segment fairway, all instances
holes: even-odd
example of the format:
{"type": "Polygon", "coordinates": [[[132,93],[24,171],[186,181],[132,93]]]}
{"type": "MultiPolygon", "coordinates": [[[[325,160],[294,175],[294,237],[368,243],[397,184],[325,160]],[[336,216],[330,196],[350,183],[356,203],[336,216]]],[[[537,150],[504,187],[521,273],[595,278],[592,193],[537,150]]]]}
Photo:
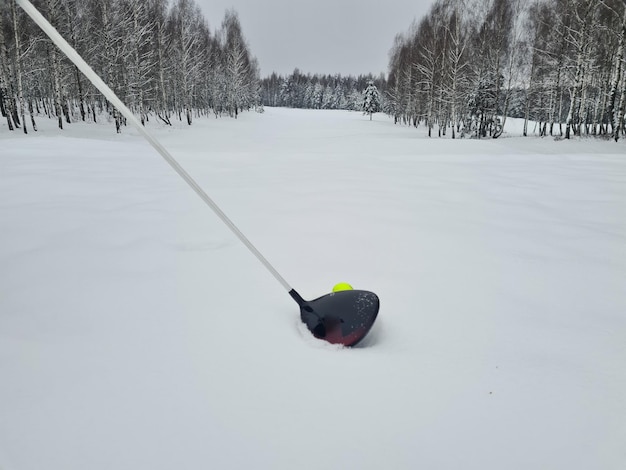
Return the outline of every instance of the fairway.
{"type": "Polygon", "coordinates": [[[315,339],[299,321],[299,309],[282,287],[133,129],[116,136],[112,125],[74,124],[61,132],[44,120],[37,135],[0,134],[0,466],[2,470],[343,469],[502,469],[623,470],[626,434],[626,144],[588,139],[521,138],[520,123],[511,120],[500,139],[427,139],[425,129],[395,125],[389,117],[342,111],[313,111],[267,108],[264,113],[243,113],[236,119],[196,118],[192,126],[149,123],[150,130],[301,295],[309,299],[326,294],[340,281],[380,296],[380,313],[372,331],[355,349],[339,348],[315,339]]]}

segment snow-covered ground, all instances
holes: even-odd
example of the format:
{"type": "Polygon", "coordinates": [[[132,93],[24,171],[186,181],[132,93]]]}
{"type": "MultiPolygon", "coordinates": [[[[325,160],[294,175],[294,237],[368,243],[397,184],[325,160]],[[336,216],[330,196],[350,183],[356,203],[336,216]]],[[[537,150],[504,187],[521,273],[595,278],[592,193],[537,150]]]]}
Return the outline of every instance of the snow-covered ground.
{"type": "Polygon", "coordinates": [[[369,337],[356,349],[337,349],[312,338],[299,323],[297,306],[265,269],[133,130],[115,136],[113,126],[76,124],[61,132],[42,120],[38,134],[26,136],[0,128],[0,464],[1,470],[329,469],[624,470],[626,460],[626,144],[587,139],[570,141],[515,137],[520,124],[511,120],[508,136],[495,140],[426,139],[424,130],[397,126],[379,113],[372,122],[360,113],[267,109],[265,114],[245,113],[238,119],[206,119],[170,130],[152,123],[154,133],[293,286],[307,299],[325,294],[340,280],[377,293],[382,301],[379,319],[369,337]]]}

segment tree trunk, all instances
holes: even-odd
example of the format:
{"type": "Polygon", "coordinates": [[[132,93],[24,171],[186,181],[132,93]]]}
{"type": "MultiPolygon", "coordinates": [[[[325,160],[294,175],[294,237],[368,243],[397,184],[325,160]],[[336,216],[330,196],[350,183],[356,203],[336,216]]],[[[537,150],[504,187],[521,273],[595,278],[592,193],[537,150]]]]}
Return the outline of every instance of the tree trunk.
{"type": "Polygon", "coordinates": [[[626,80],[623,80],[623,88],[621,94],[620,104],[618,112],[617,125],[617,129],[613,137],[616,142],[619,140],[619,133],[625,134],[626,132],[626,80]]]}
{"type": "Polygon", "coordinates": [[[83,87],[81,78],[81,74],[78,68],[75,66],[76,79],[78,91],[79,104],[81,119],[83,122],[86,120],[86,116],[85,103],[83,87]]]}
{"type": "Polygon", "coordinates": [[[528,135],[527,129],[528,131],[528,124],[530,112],[531,94],[533,84],[533,80],[535,63],[534,58],[531,67],[530,78],[529,85],[526,91],[526,97],[524,122],[523,131],[523,137],[528,135]]]}
{"type": "Polygon", "coordinates": [[[57,55],[56,46],[50,44],[48,47],[51,65],[53,82],[54,104],[55,115],[57,116],[58,120],[58,127],[63,130],[63,115],[61,101],[61,95],[59,73],[59,68],[57,60],[57,55]]]}

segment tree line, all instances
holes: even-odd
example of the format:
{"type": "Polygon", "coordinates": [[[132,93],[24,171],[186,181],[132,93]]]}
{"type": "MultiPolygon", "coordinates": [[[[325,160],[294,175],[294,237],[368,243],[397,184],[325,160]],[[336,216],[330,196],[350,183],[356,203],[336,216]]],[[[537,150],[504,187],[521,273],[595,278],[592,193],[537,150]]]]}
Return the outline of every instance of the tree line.
{"type": "MultiPolygon", "coordinates": [[[[190,0],[103,0],[40,0],[32,2],[140,119],[144,123],[153,117],[169,125],[175,117],[192,125],[193,116],[212,114],[233,116],[258,104],[260,79],[257,60],[253,57],[243,34],[237,13],[233,10],[227,11],[219,29],[212,33],[198,6],[190,0]]],[[[15,0],[0,0],[0,111],[10,130],[21,128],[27,133],[29,126],[36,130],[36,116],[41,115],[57,119],[59,128],[73,121],[95,121],[104,113],[110,117],[119,133],[125,123],[123,118],[58,50],[16,4],[15,0]]]]}
{"type": "Polygon", "coordinates": [[[427,126],[429,134],[458,136],[499,137],[508,116],[524,118],[524,136],[531,120],[538,123],[537,132],[541,135],[571,136],[590,135],[609,136],[617,141],[626,131],[626,0],[438,0],[422,20],[412,24],[408,31],[396,37],[390,55],[386,110],[397,122],[427,126]]]}
{"type": "Polygon", "coordinates": [[[374,77],[370,75],[349,76],[333,75],[305,74],[296,68],[293,73],[285,77],[274,73],[261,81],[261,98],[264,105],[296,108],[317,109],[338,109],[359,111],[363,109],[364,93],[370,82],[374,83],[379,90],[384,90],[386,86],[386,80],[384,76],[374,77]]]}

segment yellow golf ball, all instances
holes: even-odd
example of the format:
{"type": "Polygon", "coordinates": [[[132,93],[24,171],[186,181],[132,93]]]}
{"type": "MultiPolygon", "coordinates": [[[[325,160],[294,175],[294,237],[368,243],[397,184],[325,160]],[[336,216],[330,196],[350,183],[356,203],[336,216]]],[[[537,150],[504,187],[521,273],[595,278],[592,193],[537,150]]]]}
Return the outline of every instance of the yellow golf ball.
{"type": "Polygon", "coordinates": [[[348,290],[353,290],[353,288],[350,284],[343,282],[335,285],[332,290],[334,292],[336,292],[348,290]]]}

